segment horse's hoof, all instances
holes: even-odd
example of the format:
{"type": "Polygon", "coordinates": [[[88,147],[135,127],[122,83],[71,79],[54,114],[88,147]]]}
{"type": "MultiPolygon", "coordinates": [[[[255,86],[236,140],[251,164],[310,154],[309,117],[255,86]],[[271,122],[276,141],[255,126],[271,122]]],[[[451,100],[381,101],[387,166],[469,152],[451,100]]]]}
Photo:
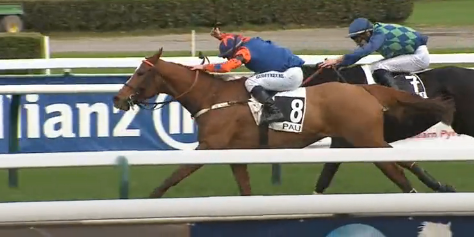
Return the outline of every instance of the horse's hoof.
{"type": "Polygon", "coordinates": [[[450,192],[456,192],[455,188],[451,185],[441,185],[438,191],[439,192],[443,193],[450,192]]]}
{"type": "Polygon", "coordinates": [[[158,191],[155,191],[151,193],[148,198],[161,198],[163,195],[163,193],[158,191]]]}
{"type": "Polygon", "coordinates": [[[321,195],[323,193],[318,193],[315,191],[314,190],[312,194],[315,195],[321,195]]]}

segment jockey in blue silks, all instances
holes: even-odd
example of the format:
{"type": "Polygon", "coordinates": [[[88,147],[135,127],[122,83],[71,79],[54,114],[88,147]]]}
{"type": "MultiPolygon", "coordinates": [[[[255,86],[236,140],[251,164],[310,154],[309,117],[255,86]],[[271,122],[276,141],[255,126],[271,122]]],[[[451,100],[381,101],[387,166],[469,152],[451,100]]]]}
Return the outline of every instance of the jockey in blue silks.
{"type": "Polygon", "coordinates": [[[408,27],[400,25],[394,24],[377,23],[373,24],[366,18],[357,18],[349,26],[349,36],[359,47],[352,52],[335,59],[328,59],[320,66],[327,67],[335,65],[340,66],[348,66],[354,64],[362,58],[374,52],[380,53],[385,59],[370,64],[370,69],[376,82],[383,85],[398,88],[395,83],[393,75],[389,72],[414,72],[426,69],[430,66],[430,55],[427,47],[428,37],[408,27]]]}
{"type": "Polygon", "coordinates": [[[247,90],[256,100],[265,105],[268,114],[262,119],[268,123],[284,121],[284,116],[275,104],[272,96],[268,94],[267,90],[272,91],[287,91],[296,89],[301,86],[303,79],[303,72],[301,67],[304,65],[305,61],[293,53],[288,49],[277,45],[270,41],[266,41],[258,37],[251,38],[229,33],[221,33],[218,28],[214,28],[211,35],[220,40],[219,51],[219,56],[229,60],[223,63],[201,65],[197,65],[192,68],[194,70],[198,69],[213,72],[228,72],[243,65],[254,73],[256,73],[245,81],[245,86],[247,90]]]}

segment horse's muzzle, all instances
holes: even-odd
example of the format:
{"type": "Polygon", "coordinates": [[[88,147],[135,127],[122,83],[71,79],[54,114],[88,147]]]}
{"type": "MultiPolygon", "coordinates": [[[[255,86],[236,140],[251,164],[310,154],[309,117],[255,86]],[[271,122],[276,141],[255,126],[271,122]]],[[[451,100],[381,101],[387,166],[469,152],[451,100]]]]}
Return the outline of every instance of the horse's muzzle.
{"type": "Polygon", "coordinates": [[[120,110],[127,111],[130,109],[131,104],[129,100],[130,100],[129,98],[125,99],[117,97],[119,96],[115,96],[114,95],[113,100],[114,107],[120,110]]]}

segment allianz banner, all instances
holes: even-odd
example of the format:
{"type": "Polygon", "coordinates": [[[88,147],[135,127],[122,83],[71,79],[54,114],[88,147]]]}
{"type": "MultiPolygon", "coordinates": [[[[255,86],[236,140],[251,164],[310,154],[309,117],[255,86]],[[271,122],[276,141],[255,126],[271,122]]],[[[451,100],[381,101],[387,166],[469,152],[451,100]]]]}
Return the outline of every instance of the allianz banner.
{"type": "MultiPolygon", "coordinates": [[[[92,151],[129,150],[158,150],[181,149],[194,149],[197,145],[197,127],[190,115],[177,101],[156,110],[146,110],[138,108],[125,112],[114,109],[112,99],[114,93],[92,94],[38,94],[23,95],[21,100],[20,129],[20,152],[69,152],[92,151]]],[[[80,84],[122,84],[130,77],[122,75],[118,76],[65,76],[0,78],[0,85],[6,85],[25,84],[29,85],[42,84],[71,84],[71,86],[80,86],[80,84]]],[[[0,126],[0,153],[8,153],[8,134],[11,121],[9,121],[11,95],[0,95],[0,100],[2,107],[0,118],[3,122],[0,126]]],[[[159,102],[172,99],[165,95],[160,95],[149,100],[159,102]]]]}

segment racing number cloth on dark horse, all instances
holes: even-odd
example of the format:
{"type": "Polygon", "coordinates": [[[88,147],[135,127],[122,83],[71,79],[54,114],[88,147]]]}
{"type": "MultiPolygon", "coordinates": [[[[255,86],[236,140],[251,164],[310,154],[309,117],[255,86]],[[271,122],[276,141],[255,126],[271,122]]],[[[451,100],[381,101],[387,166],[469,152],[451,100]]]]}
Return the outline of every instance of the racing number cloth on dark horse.
{"type": "MultiPolygon", "coordinates": [[[[303,124],[305,116],[306,108],[306,88],[299,88],[295,90],[276,93],[274,96],[275,104],[282,112],[285,120],[283,122],[271,123],[269,126],[270,129],[278,131],[300,133],[303,128],[303,124]]],[[[248,104],[251,111],[253,117],[257,125],[259,125],[261,120],[262,116],[264,116],[263,106],[252,97],[248,104]]]]}
{"type": "Polygon", "coordinates": [[[394,74],[394,79],[395,77],[396,82],[400,89],[411,93],[417,95],[418,95],[423,98],[428,98],[427,96],[426,89],[421,79],[415,74],[401,73],[397,73],[399,74],[394,74]]]}
{"type": "MultiPolygon", "coordinates": [[[[398,72],[391,72],[394,76],[396,83],[401,90],[408,92],[412,94],[417,95],[423,98],[428,98],[427,94],[426,89],[422,81],[418,76],[416,73],[398,72]]],[[[362,68],[364,71],[366,76],[367,82],[367,84],[377,84],[374,79],[370,70],[367,66],[363,66],[362,68]]]]}

